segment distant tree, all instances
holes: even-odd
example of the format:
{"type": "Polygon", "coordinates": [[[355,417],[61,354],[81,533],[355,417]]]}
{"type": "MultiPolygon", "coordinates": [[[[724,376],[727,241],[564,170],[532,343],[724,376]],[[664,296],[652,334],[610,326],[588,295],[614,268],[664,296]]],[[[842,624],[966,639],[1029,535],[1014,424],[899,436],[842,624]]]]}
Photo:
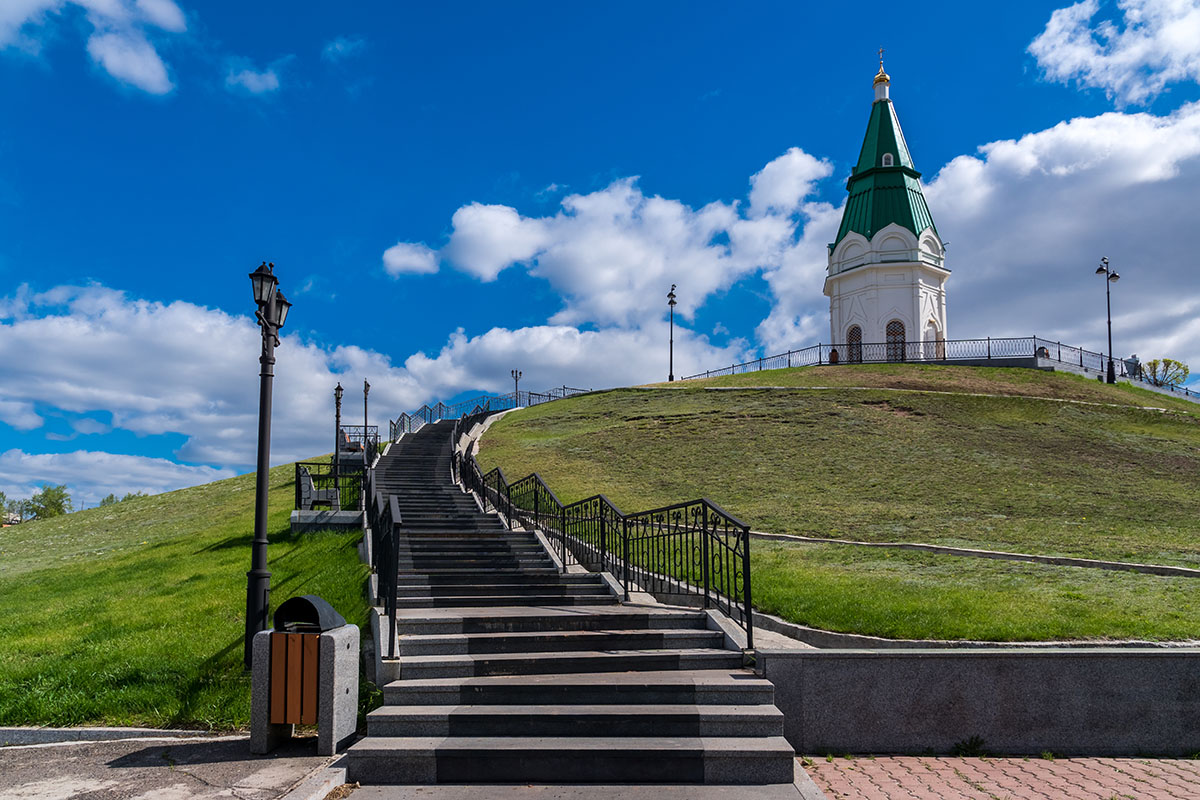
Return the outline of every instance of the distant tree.
{"type": "Polygon", "coordinates": [[[27,502],[29,515],[35,519],[45,519],[69,513],[73,510],[72,502],[65,485],[57,485],[43,484],[41,491],[33,495],[27,502]]]}
{"type": "Polygon", "coordinates": [[[116,496],[112,492],[99,501],[98,506],[102,507],[114,505],[120,502],[116,496]]]}
{"type": "Polygon", "coordinates": [[[140,491],[127,493],[121,500],[121,503],[135,498],[148,496],[146,494],[140,491]]]}
{"type": "Polygon", "coordinates": [[[15,500],[8,500],[3,508],[8,514],[17,516],[18,521],[23,522],[29,514],[29,510],[28,505],[29,501],[24,499],[19,499],[15,500]]]}
{"type": "Polygon", "coordinates": [[[1142,365],[1143,374],[1148,382],[1157,386],[1168,386],[1172,387],[1182,385],[1188,378],[1190,371],[1187,365],[1173,359],[1166,358],[1150,360],[1142,365]]]}

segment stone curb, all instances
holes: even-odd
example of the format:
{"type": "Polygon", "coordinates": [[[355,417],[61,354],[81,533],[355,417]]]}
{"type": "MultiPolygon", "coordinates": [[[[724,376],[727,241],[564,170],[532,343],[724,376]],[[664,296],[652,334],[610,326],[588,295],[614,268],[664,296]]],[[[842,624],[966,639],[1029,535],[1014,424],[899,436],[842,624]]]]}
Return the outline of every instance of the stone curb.
{"type": "Polygon", "coordinates": [[[751,537],[758,539],[899,549],[929,552],[959,556],[1011,561],[1042,563],[1052,565],[1136,572],[1155,575],[1200,578],[1200,569],[1167,565],[1145,564],[1134,562],[1120,562],[1060,556],[1048,556],[937,545],[922,543],[890,542],[870,542],[750,531],[751,537]]]}
{"type": "Polygon", "coordinates": [[[335,788],[346,782],[346,756],[334,756],[324,765],[315,769],[295,786],[283,795],[279,800],[323,800],[335,788]]]}
{"type": "Polygon", "coordinates": [[[0,727],[0,747],[75,742],[96,742],[135,739],[205,738],[215,740],[235,738],[245,734],[213,733],[198,730],[104,727],[54,728],[40,727],[0,727]]]}

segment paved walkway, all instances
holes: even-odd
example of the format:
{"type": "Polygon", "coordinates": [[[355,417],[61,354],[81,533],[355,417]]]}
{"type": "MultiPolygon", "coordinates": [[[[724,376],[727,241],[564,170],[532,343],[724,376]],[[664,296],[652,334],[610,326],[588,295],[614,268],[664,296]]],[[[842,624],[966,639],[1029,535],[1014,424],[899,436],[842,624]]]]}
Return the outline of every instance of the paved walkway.
{"type": "Polygon", "coordinates": [[[1052,760],[1035,758],[884,757],[858,757],[852,758],[814,759],[804,767],[829,800],[851,799],[880,800],[927,798],[941,800],[1060,800],[1147,800],[1200,798],[1200,760],[1117,758],[1061,758],[1052,760]]]}
{"type": "Polygon", "coordinates": [[[203,800],[207,798],[238,798],[242,800],[272,800],[280,797],[301,782],[311,772],[331,760],[316,755],[312,739],[300,739],[286,745],[267,756],[250,755],[248,737],[239,735],[185,739],[139,739],[0,747],[0,800],[203,800]]]}

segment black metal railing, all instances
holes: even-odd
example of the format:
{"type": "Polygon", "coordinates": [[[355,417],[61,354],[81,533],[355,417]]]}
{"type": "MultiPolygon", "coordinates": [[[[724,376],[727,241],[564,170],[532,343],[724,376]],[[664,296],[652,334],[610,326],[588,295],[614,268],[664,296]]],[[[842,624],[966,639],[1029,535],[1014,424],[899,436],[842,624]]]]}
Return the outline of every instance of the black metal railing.
{"type": "Polygon", "coordinates": [[[295,509],[300,510],[327,509],[335,511],[342,510],[358,510],[362,507],[363,487],[368,473],[362,463],[340,462],[336,465],[328,461],[295,462],[295,509]]]}
{"type": "Polygon", "coordinates": [[[365,452],[365,458],[367,465],[372,464],[380,449],[380,442],[379,425],[343,425],[341,429],[340,445],[343,453],[357,454],[365,452]]]}
{"type": "MultiPolygon", "coordinates": [[[[1037,359],[1070,365],[1097,372],[1106,372],[1108,355],[1034,336],[910,342],[819,344],[685,376],[681,380],[724,376],[765,370],[797,367],[865,363],[981,361],[1020,359],[1037,359]]],[[[1116,376],[1153,385],[1145,377],[1136,359],[1113,358],[1116,376]]],[[[1190,398],[1200,398],[1200,391],[1180,386],[1160,386],[1159,388],[1190,398]]]]}
{"type": "Polygon", "coordinates": [[[564,505],[536,472],[511,483],[499,467],[484,473],[471,453],[455,449],[455,472],[466,489],[476,495],[485,509],[498,512],[511,528],[519,526],[540,530],[552,544],[564,571],[573,563],[594,571],[607,571],[621,582],[627,600],[632,586],[657,594],[702,598],[704,608],[718,608],[747,632],[747,649],[753,649],[752,595],[750,577],[749,527],[706,498],[647,511],[625,514],[602,494],[564,505]]]}
{"type": "Polygon", "coordinates": [[[411,413],[401,413],[398,418],[389,422],[389,441],[396,441],[401,434],[414,432],[422,426],[444,419],[456,419],[483,411],[497,411],[520,407],[525,407],[586,393],[591,390],[569,387],[564,385],[544,392],[519,391],[501,395],[483,395],[449,405],[439,402],[432,406],[425,405],[411,413]]]}
{"type": "Polygon", "coordinates": [[[382,605],[389,624],[388,647],[387,658],[396,658],[396,613],[398,602],[399,543],[402,520],[397,499],[394,495],[385,495],[375,489],[373,470],[368,476],[368,493],[367,515],[372,547],[372,566],[377,577],[377,603],[382,605]]]}

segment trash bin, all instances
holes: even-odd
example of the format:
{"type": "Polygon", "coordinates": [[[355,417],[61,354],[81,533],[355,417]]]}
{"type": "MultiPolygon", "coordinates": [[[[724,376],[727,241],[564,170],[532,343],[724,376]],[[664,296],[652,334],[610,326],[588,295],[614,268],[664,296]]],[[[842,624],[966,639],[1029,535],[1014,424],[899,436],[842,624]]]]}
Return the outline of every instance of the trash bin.
{"type": "Polygon", "coordinates": [[[294,734],[294,725],[318,725],[318,753],[330,756],[354,736],[357,720],[359,632],[357,626],[347,624],[342,616],[324,599],[312,594],[287,599],[275,610],[273,629],[255,634],[253,647],[251,751],[263,754],[294,734]]]}

